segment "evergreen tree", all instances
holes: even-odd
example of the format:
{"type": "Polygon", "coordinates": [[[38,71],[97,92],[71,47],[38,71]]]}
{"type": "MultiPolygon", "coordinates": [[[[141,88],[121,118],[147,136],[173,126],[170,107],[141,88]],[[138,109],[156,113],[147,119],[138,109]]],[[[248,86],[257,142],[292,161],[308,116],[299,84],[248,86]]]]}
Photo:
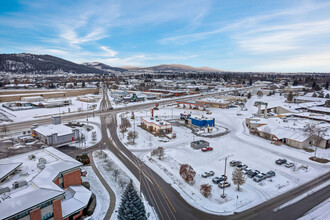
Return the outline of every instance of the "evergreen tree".
{"type": "Polygon", "coordinates": [[[329,87],[329,82],[328,80],[325,86],[325,89],[328,89],[329,87]]]}
{"type": "Polygon", "coordinates": [[[122,196],[121,204],[119,208],[118,215],[118,219],[121,220],[145,220],[147,219],[144,205],[133,186],[132,180],[130,180],[130,182],[126,188],[122,196]]]}

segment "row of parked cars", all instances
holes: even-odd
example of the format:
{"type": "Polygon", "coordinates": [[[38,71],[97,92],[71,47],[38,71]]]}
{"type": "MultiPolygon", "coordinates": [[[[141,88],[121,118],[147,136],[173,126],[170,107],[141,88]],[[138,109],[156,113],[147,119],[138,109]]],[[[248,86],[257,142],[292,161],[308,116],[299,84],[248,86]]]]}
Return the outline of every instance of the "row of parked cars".
{"type": "Polygon", "coordinates": [[[243,165],[241,161],[232,160],[234,161],[230,161],[230,166],[235,167],[236,167],[237,170],[241,170],[243,173],[244,174],[250,178],[253,178],[253,181],[258,182],[259,182],[267,178],[269,178],[275,176],[276,174],[275,172],[271,170],[266,173],[262,173],[258,170],[253,170],[248,168],[248,166],[244,164],[243,165]]]}
{"type": "Polygon", "coordinates": [[[294,166],[294,165],[291,161],[290,163],[285,159],[279,159],[274,162],[278,165],[283,165],[288,168],[290,168],[294,166]]]}
{"type": "MultiPolygon", "coordinates": [[[[227,177],[226,175],[222,175],[219,177],[214,177],[212,180],[213,183],[218,185],[221,188],[229,187],[231,183],[227,182],[227,177]]],[[[204,172],[202,175],[203,178],[208,178],[206,177],[214,176],[215,173],[212,171],[208,171],[210,172],[204,172]]]]}

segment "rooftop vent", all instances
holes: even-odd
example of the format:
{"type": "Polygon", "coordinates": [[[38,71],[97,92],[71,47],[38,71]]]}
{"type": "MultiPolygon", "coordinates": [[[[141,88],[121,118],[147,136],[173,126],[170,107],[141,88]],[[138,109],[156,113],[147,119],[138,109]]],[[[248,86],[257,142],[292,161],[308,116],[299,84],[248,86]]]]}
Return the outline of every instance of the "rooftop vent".
{"type": "Polygon", "coordinates": [[[43,163],[38,163],[37,166],[40,170],[43,170],[45,168],[45,164],[43,163]]]}
{"type": "Polygon", "coordinates": [[[39,159],[39,163],[41,163],[46,164],[47,162],[45,158],[40,157],[39,159]]]}
{"type": "Polygon", "coordinates": [[[13,185],[13,189],[16,189],[27,185],[27,182],[24,180],[18,180],[20,181],[16,181],[11,185],[13,185]]]}
{"type": "Polygon", "coordinates": [[[8,187],[4,187],[2,188],[1,186],[0,190],[0,194],[7,193],[5,192],[10,192],[10,188],[8,187]]]}

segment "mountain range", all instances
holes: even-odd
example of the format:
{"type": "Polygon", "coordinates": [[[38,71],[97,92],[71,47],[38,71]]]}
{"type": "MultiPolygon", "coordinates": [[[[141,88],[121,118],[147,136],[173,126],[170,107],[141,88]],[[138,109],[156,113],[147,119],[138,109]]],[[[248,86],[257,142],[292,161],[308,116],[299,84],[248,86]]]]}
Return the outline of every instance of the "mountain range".
{"type": "Polygon", "coordinates": [[[214,69],[207,67],[195,67],[179,64],[165,64],[149,67],[134,67],[130,66],[122,67],[113,67],[102,63],[96,62],[86,62],[82,64],[78,64],[61,58],[49,55],[41,55],[26,53],[19,53],[17,54],[0,54],[0,72],[13,73],[39,74],[68,73],[95,73],[99,74],[110,73],[116,73],[128,71],[157,72],[221,72],[220,70],[214,69]]]}

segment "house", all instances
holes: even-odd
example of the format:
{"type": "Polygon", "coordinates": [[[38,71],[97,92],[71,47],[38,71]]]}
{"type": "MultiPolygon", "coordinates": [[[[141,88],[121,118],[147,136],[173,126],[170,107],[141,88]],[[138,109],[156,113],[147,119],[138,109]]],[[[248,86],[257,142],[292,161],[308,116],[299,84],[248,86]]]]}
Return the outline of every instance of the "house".
{"type": "Polygon", "coordinates": [[[38,126],[32,129],[32,136],[37,139],[49,146],[55,146],[67,143],[70,143],[80,139],[79,129],[73,129],[68,126],[61,124],[61,120],[60,116],[59,116],[51,118],[53,119],[53,124],[38,126]]]}
{"type": "Polygon", "coordinates": [[[141,128],[142,128],[152,133],[154,133],[157,135],[168,134],[172,132],[172,126],[171,124],[159,119],[151,117],[150,119],[142,118],[141,119],[141,128]]]}
{"type": "Polygon", "coordinates": [[[33,151],[26,153],[20,154],[0,160],[0,179],[3,179],[0,183],[0,194],[2,198],[0,205],[0,219],[9,220],[15,219],[34,220],[38,220],[51,219],[58,220],[62,219],[66,220],[79,218],[83,214],[83,210],[87,207],[92,194],[88,189],[81,185],[81,163],[52,147],[42,149],[33,151]],[[11,175],[6,174],[11,173],[11,175]]]}

